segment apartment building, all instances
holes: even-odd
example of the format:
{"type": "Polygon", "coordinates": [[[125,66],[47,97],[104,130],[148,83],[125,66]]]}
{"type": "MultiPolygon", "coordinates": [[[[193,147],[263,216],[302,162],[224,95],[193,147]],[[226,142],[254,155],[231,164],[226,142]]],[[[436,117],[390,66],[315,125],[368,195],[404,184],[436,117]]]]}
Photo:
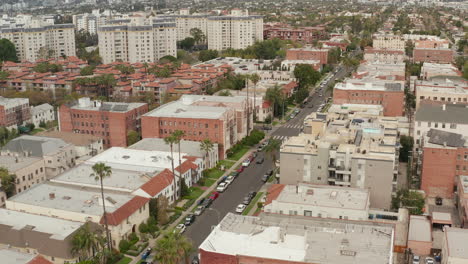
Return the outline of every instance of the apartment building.
{"type": "Polygon", "coordinates": [[[257,217],[245,216],[228,213],[201,244],[198,251],[201,262],[205,264],[230,263],[234,264],[247,263],[301,264],[310,263],[358,263],[362,264],[387,263],[393,263],[396,229],[394,225],[385,223],[370,223],[359,221],[334,220],[296,216],[289,216],[270,214],[263,214],[257,217]]]}
{"type": "Polygon", "coordinates": [[[29,98],[6,98],[0,96],[0,126],[10,128],[16,128],[21,125],[22,125],[30,120],[31,116],[29,102],[29,98]]]}
{"type": "Polygon", "coordinates": [[[370,193],[370,208],[390,209],[392,193],[396,191],[396,183],[398,175],[398,164],[399,148],[398,140],[400,121],[396,118],[380,116],[378,111],[369,111],[365,113],[356,113],[344,107],[339,107],[342,112],[313,113],[304,120],[304,132],[298,136],[290,138],[283,143],[280,152],[280,169],[281,173],[279,179],[281,184],[296,184],[300,182],[306,182],[314,184],[324,184],[369,189],[370,193]]]}
{"type": "Polygon", "coordinates": [[[424,80],[429,80],[434,77],[441,76],[439,77],[454,76],[461,76],[461,71],[460,71],[452,64],[447,64],[431,63],[425,62],[422,67],[421,69],[421,73],[420,77],[424,80]]]}
{"type": "Polygon", "coordinates": [[[31,109],[31,123],[35,125],[35,127],[39,127],[42,124],[47,124],[47,123],[55,120],[55,112],[54,107],[47,103],[36,106],[32,106],[31,109]]]}
{"type": "Polygon", "coordinates": [[[414,85],[416,104],[416,109],[419,109],[423,103],[440,105],[447,104],[468,104],[468,85],[466,82],[453,80],[448,81],[445,79],[433,79],[429,81],[421,80],[415,80],[414,85]]]}
{"type": "Polygon", "coordinates": [[[345,187],[321,185],[317,185],[305,183],[299,183],[295,185],[274,184],[269,188],[266,200],[262,209],[263,212],[270,213],[288,215],[297,215],[313,217],[356,220],[367,220],[369,217],[369,190],[345,187]]]}
{"type": "Polygon", "coordinates": [[[91,34],[97,34],[98,30],[98,29],[101,25],[105,25],[110,19],[111,21],[111,16],[109,16],[102,14],[94,14],[84,13],[86,14],[73,15],[72,18],[74,26],[77,31],[83,31],[88,32],[91,34]]]}
{"type": "Polygon", "coordinates": [[[121,61],[133,63],[140,62],[153,62],[158,60],[163,57],[168,55],[176,57],[176,44],[177,38],[176,29],[176,25],[173,20],[164,19],[154,20],[148,20],[142,17],[133,17],[130,19],[112,20],[106,25],[99,27],[98,31],[100,55],[103,59],[103,63],[107,64],[117,61],[121,61]]]}
{"type": "Polygon", "coordinates": [[[0,28],[0,38],[5,38],[10,40],[15,45],[19,61],[26,61],[33,62],[39,59],[67,57],[72,56],[76,56],[75,43],[75,33],[73,24],[57,24],[34,27],[0,28]]]}
{"type": "Polygon", "coordinates": [[[79,134],[71,132],[57,131],[53,130],[51,131],[47,131],[41,132],[36,134],[37,136],[49,138],[55,138],[63,140],[65,142],[74,146],[76,157],[76,159],[85,158],[89,156],[93,156],[100,153],[104,150],[103,140],[98,136],[91,135],[87,134],[79,134]]]}
{"type": "MultiPolygon", "coordinates": [[[[2,155],[20,157],[36,157],[44,160],[45,175],[47,179],[52,178],[65,171],[75,166],[76,158],[76,154],[73,145],[67,143],[59,139],[41,137],[37,136],[24,135],[14,139],[7,143],[2,149],[2,155]]],[[[31,177],[35,180],[37,178],[31,177]]]]}
{"type": "Polygon", "coordinates": [[[288,25],[280,24],[273,24],[275,25],[268,24],[264,25],[263,35],[264,39],[272,39],[276,38],[284,40],[291,40],[296,42],[300,42],[309,44],[313,44],[313,42],[318,40],[325,39],[328,35],[324,27],[319,26],[315,27],[302,27],[294,28],[288,25]]]}
{"type": "Polygon", "coordinates": [[[0,208],[0,257],[3,263],[34,264],[46,264],[55,263],[53,264],[72,263],[77,261],[77,257],[72,255],[72,242],[73,237],[83,224],[83,222],[65,220],[54,217],[28,213],[0,208]],[[11,250],[10,254],[5,254],[5,250],[11,250]],[[23,259],[27,261],[20,262],[23,259]]]}
{"type": "Polygon", "coordinates": [[[413,61],[416,62],[421,62],[438,63],[442,64],[447,63],[452,63],[453,59],[453,50],[449,48],[445,48],[439,47],[441,48],[414,48],[413,53],[413,61]]]}
{"type": "Polygon", "coordinates": [[[246,98],[242,96],[235,96],[231,97],[217,96],[184,95],[177,101],[172,102],[163,105],[146,114],[142,118],[142,138],[163,138],[169,136],[174,130],[181,130],[185,132],[184,140],[201,141],[208,138],[213,142],[218,144],[220,160],[225,158],[226,151],[243,138],[253,129],[253,118],[252,103],[249,104],[246,98]]]}
{"type": "Polygon", "coordinates": [[[328,63],[328,49],[320,49],[309,47],[305,47],[303,48],[298,48],[288,49],[286,52],[286,60],[318,60],[322,66],[328,63]]]}
{"type": "Polygon", "coordinates": [[[405,71],[405,62],[399,63],[392,63],[392,64],[380,62],[362,62],[358,67],[355,73],[353,73],[353,79],[358,79],[381,80],[391,80],[404,81],[406,72],[405,71]]]}
{"type": "Polygon", "coordinates": [[[435,129],[439,130],[463,135],[464,136],[468,136],[468,121],[466,117],[468,114],[468,109],[466,105],[458,104],[457,105],[451,104],[433,105],[435,104],[421,104],[415,114],[415,124],[413,129],[413,133],[415,142],[415,147],[417,148],[423,140],[423,139],[431,129],[435,129]]]}
{"type": "Polygon", "coordinates": [[[346,79],[344,82],[335,84],[333,95],[333,100],[334,104],[363,104],[382,105],[384,108],[384,116],[404,116],[404,81],[378,80],[352,79],[346,79]]]}
{"type": "Polygon", "coordinates": [[[241,12],[234,12],[234,9],[229,16],[211,16],[207,18],[208,44],[208,49],[219,50],[225,50],[229,48],[236,49],[243,49],[253,44],[257,41],[263,40],[263,17],[259,16],[242,14],[241,12]]]}
{"type": "Polygon", "coordinates": [[[141,116],[149,111],[147,103],[123,103],[109,102],[93,101],[86,97],[80,99],[76,102],[68,104],[64,104],[60,107],[58,112],[59,128],[60,131],[77,133],[78,134],[87,134],[97,136],[103,139],[103,143],[105,147],[118,146],[127,146],[127,135],[129,131],[141,132],[141,116]]]}
{"type": "Polygon", "coordinates": [[[445,227],[444,230],[442,248],[441,258],[442,260],[441,264],[462,264],[468,262],[468,258],[467,247],[466,242],[468,238],[468,230],[452,227],[445,227]]]}
{"type": "Polygon", "coordinates": [[[364,51],[364,60],[368,62],[374,63],[393,64],[403,63],[406,58],[405,54],[403,50],[378,49],[370,47],[366,47],[364,51]]]}
{"type": "Polygon", "coordinates": [[[425,191],[426,195],[430,197],[439,197],[452,199],[457,186],[459,176],[468,174],[468,143],[466,136],[457,133],[444,131],[436,129],[431,129],[424,138],[421,148],[423,154],[418,158],[421,163],[421,189],[425,191]]]}
{"type": "Polygon", "coordinates": [[[468,227],[468,173],[467,173],[463,175],[459,175],[457,183],[457,192],[455,193],[456,197],[455,196],[456,201],[457,209],[460,222],[460,227],[467,229],[468,227]]]}
{"type": "Polygon", "coordinates": [[[405,49],[405,41],[402,36],[398,35],[388,34],[375,34],[373,37],[373,48],[378,49],[397,50],[404,51],[405,49]]]}
{"type": "Polygon", "coordinates": [[[171,15],[157,16],[157,18],[170,18],[175,19],[176,26],[177,40],[182,40],[188,37],[192,37],[189,30],[196,28],[201,30],[206,37],[208,35],[207,24],[207,18],[210,16],[207,14],[190,14],[189,10],[185,9],[181,9],[179,14],[175,15],[171,15]]]}

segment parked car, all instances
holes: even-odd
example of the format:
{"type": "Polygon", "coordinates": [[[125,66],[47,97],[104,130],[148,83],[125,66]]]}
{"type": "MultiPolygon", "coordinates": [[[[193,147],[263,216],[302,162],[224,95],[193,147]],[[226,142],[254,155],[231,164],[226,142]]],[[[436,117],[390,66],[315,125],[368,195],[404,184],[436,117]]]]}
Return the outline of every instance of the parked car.
{"type": "Polygon", "coordinates": [[[216,189],[218,193],[219,192],[224,192],[226,189],[228,185],[224,182],[223,182],[219,184],[216,189]]]}
{"type": "Polygon", "coordinates": [[[243,161],[242,164],[243,167],[246,167],[250,165],[250,159],[247,159],[243,161]]]}
{"type": "Polygon", "coordinates": [[[420,264],[420,256],[416,255],[414,255],[413,258],[412,263],[415,264],[420,264]]]}
{"type": "Polygon", "coordinates": [[[264,158],[263,157],[258,159],[257,159],[256,163],[258,164],[262,164],[264,162],[264,158]]]}
{"type": "Polygon", "coordinates": [[[202,205],[200,205],[204,207],[207,208],[211,205],[213,200],[209,199],[205,199],[202,205]]]}
{"type": "Polygon", "coordinates": [[[151,248],[147,248],[143,254],[142,254],[141,258],[142,260],[146,260],[150,255],[152,250],[151,248]]]}
{"type": "Polygon", "coordinates": [[[255,157],[253,154],[248,157],[248,158],[251,163],[255,158],[256,156],[255,157]]]}
{"type": "Polygon", "coordinates": [[[219,193],[218,192],[214,192],[210,195],[209,199],[213,200],[212,201],[216,200],[219,196],[219,193]]]}
{"type": "Polygon", "coordinates": [[[198,216],[202,214],[205,208],[204,206],[198,206],[194,212],[194,215],[198,216]]]}
{"type": "Polygon", "coordinates": [[[193,257],[191,264],[199,264],[200,263],[199,260],[198,256],[194,256],[196,257],[193,257]]]}
{"type": "Polygon", "coordinates": [[[269,170],[268,170],[266,174],[270,175],[269,176],[273,175],[273,170],[271,169],[269,170]]]}
{"type": "Polygon", "coordinates": [[[250,204],[250,203],[252,199],[250,196],[246,196],[246,198],[245,196],[242,203],[246,205],[250,204]]]}
{"type": "Polygon", "coordinates": [[[185,226],[188,226],[192,224],[195,220],[195,215],[191,214],[190,214],[186,216],[185,221],[185,226]]]}
{"type": "Polygon", "coordinates": [[[241,166],[235,171],[240,174],[241,173],[244,171],[244,168],[245,167],[241,166]]]}
{"type": "Polygon", "coordinates": [[[225,181],[226,184],[229,185],[234,181],[235,177],[233,176],[228,176],[228,177],[225,181]]]}
{"type": "Polygon", "coordinates": [[[443,204],[443,199],[440,197],[436,197],[435,200],[435,204],[439,206],[443,204]]]}
{"type": "Polygon", "coordinates": [[[240,214],[245,210],[246,206],[245,204],[239,204],[236,208],[235,212],[240,214]]]}
{"type": "Polygon", "coordinates": [[[248,196],[252,198],[252,199],[256,196],[257,192],[253,191],[252,191],[248,193],[248,196]]]}
{"type": "Polygon", "coordinates": [[[301,111],[298,109],[297,109],[293,112],[297,114],[301,111]]]}
{"type": "Polygon", "coordinates": [[[261,179],[263,181],[261,182],[265,182],[263,183],[267,182],[270,176],[268,174],[264,174],[266,175],[263,175],[261,179]]]}
{"type": "Polygon", "coordinates": [[[232,172],[228,175],[232,176],[237,177],[239,176],[239,173],[236,171],[232,172]]]}
{"type": "Polygon", "coordinates": [[[290,115],[291,120],[292,119],[296,116],[295,115],[294,113],[290,115]]]}
{"type": "Polygon", "coordinates": [[[186,228],[185,224],[178,224],[175,228],[173,232],[176,233],[183,234],[181,233],[185,232],[186,228]]]}
{"type": "Polygon", "coordinates": [[[427,264],[434,264],[434,259],[431,257],[426,257],[425,262],[427,264]]]}

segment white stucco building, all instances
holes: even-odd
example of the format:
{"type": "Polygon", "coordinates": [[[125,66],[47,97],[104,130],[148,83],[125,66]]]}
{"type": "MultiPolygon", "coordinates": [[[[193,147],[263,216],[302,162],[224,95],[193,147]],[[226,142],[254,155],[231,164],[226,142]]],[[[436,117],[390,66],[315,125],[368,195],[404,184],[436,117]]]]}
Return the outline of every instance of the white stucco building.
{"type": "Polygon", "coordinates": [[[56,120],[55,119],[55,112],[53,106],[47,103],[40,105],[31,107],[31,123],[35,125],[35,127],[39,127],[42,122],[45,123],[56,120]]]}

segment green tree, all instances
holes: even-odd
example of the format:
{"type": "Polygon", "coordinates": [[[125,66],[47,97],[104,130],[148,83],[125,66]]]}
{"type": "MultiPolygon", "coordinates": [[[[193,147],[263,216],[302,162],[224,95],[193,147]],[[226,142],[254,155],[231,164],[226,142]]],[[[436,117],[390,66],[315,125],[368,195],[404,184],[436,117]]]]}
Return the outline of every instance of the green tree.
{"type": "Polygon", "coordinates": [[[12,174],[9,173],[8,169],[4,168],[5,167],[0,167],[0,177],[1,189],[5,192],[7,197],[10,197],[14,195],[15,193],[15,187],[16,175],[12,174]]]}
{"type": "Polygon", "coordinates": [[[198,28],[193,28],[191,29],[190,30],[190,34],[193,38],[194,39],[196,44],[198,44],[205,43],[206,37],[202,30],[198,28]]]}
{"type": "Polygon", "coordinates": [[[109,231],[107,215],[106,211],[105,202],[106,200],[104,194],[103,180],[108,177],[111,177],[112,171],[111,167],[107,166],[103,163],[99,162],[99,163],[94,164],[92,168],[94,172],[90,174],[90,177],[93,177],[96,181],[100,181],[100,186],[102,201],[103,211],[103,215],[105,227],[106,235],[108,250],[112,252],[112,241],[110,231],[109,231]]]}
{"type": "Polygon", "coordinates": [[[123,74],[127,75],[135,73],[135,71],[134,67],[130,65],[121,64],[116,66],[113,68],[118,70],[123,74]]]}
{"type": "Polygon", "coordinates": [[[463,78],[468,79],[468,62],[467,60],[464,64],[463,71],[463,78]]]}
{"type": "Polygon", "coordinates": [[[257,84],[260,80],[261,79],[259,75],[256,73],[249,75],[250,82],[251,81],[254,85],[254,96],[253,117],[255,122],[257,119],[256,112],[256,88],[257,84]]]}
{"type": "Polygon", "coordinates": [[[191,37],[188,37],[180,41],[178,41],[178,44],[181,49],[188,50],[192,50],[192,49],[195,44],[195,39],[191,37]]]}
{"type": "MultiPolygon", "coordinates": [[[[176,130],[171,134],[174,138],[174,143],[178,145],[178,152],[179,166],[180,168],[182,163],[181,158],[181,143],[182,139],[185,135],[185,132],[181,130],[176,130]]],[[[182,173],[180,171],[179,173],[179,180],[180,192],[179,197],[182,197],[182,186],[183,182],[185,185],[185,182],[182,177],[182,173]]]]}
{"type": "Polygon", "coordinates": [[[6,71],[0,71],[0,81],[3,81],[7,79],[10,75],[10,73],[6,71]]]}
{"type": "Polygon", "coordinates": [[[334,64],[338,63],[341,59],[341,49],[338,47],[337,47],[329,50],[328,55],[328,63],[330,64],[334,64]]]}
{"type": "Polygon", "coordinates": [[[281,145],[281,141],[280,141],[276,139],[270,139],[268,143],[265,147],[264,150],[267,155],[272,159],[274,168],[276,168],[276,165],[277,155],[279,151],[281,145]]]}
{"type": "Polygon", "coordinates": [[[208,61],[217,58],[219,55],[217,50],[203,50],[199,52],[198,59],[203,62],[206,61],[208,61]]]}
{"type": "Polygon", "coordinates": [[[95,67],[90,65],[83,67],[80,71],[80,75],[82,76],[86,76],[93,75],[95,67]]]}
{"type": "Polygon", "coordinates": [[[11,61],[16,62],[19,60],[18,59],[15,46],[10,40],[3,38],[4,39],[0,39],[0,61],[11,61]]]}
{"type": "Polygon", "coordinates": [[[174,190],[173,201],[175,202],[177,199],[177,183],[176,185],[177,180],[176,177],[177,179],[174,169],[174,160],[173,151],[173,147],[176,142],[176,138],[172,135],[170,135],[164,138],[165,145],[166,144],[170,146],[171,157],[170,155],[171,163],[172,173],[174,177],[174,190]]]}
{"type": "Polygon", "coordinates": [[[205,152],[205,161],[207,165],[207,168],[211,168],[210,160],[209,155],[209,153],[213,150],[214,146],[213,142],[209,139],[203,139],[200,143],[200,150],[204,152],[205,152]]]}
{"type": "Polygon", "coordinates": [[[164,225],[168,223],[169,219],[167,212],[168,206],[169,206],[169,202],[166,196],[162,195],[160,195],[157,199],[157,220],[159,224],[164,225]]]}
{"type": "Polygon", "coordinates": [[[51,72],[53,73],[63,71],[63,69],[62,65],[50,63],[48,62],[40,62],[42,63],[38,63],[33,69],[35,72],[42,73],[51,72]]]}
{"type": "Polygon", "coordinates": [[[177,264],[181,262],[189,263],[189,257],[193,250],[193,246],[191,241],[186,237],[178,233],[169,232],[164,234],[162,238],[157,241],[155,248],[156,254],[155,259],[162,263],[167,264],[177,264]]]}
{"type": "Polygon", "coordinates": [[[231,92],[228,90],[223,90],[219,92],[218,95],[219,96],[232,96],[231,92]]]}
{"type": "Polygon", "coordinates": [[[127,145],[129,146],[134,144],[140,140],[140,136],[139,133],[133,130],[130,130],[127,135],[127,145]]]}
{"type": "Polygon", "coordinates": [[[396,196],[392,198],[392,208],[395,209],[402,208],[406,208],[408,209],[410,214],[413,215],[419,215],[423,214],[423,210],[425,203],[423,195],[419,192],[414,190],[409,190],[405,189],[403,190],[398,190],[396,196]]]}
{"type": "Polygon", "coordinates": [[[82,225],[73,236],[71,242],[71,252],[73,256],[78,256],[80,260],[88,259],[93,256],[104,246],[99,242],[103,241],[99,239],[99,234],[91,230],[89,221],[82,225]]]}
{"type": "Polygon", "coordinates": [[[408,162],[410,152],[413,148],[413,139],[411,136],[407,136],[403,135],[400,138],[400,144],[401,146],[399,154],[399,161],[402,162],[408,162]]]}
{"type": "Polygon", "coordinates": [[[294,70],[294,75],[298,81],[299,85],[299,87],[304,88],[309,88],[314,85],[315,85],[318,80],[319,80],[321,76],[319,72],[314,69],[309,65],[305,64],[300,64],[296,66],[294,70]]]}
{"type": "Polygon", "coordinates": [[[265,100],[271,102],[273,106],[273,113],[274,117],[284,116],[284,112],[285,96],[283,92],[283,90],[279,85],[275,85],[275,86],[268,88],[265,95],[265,100]]]}

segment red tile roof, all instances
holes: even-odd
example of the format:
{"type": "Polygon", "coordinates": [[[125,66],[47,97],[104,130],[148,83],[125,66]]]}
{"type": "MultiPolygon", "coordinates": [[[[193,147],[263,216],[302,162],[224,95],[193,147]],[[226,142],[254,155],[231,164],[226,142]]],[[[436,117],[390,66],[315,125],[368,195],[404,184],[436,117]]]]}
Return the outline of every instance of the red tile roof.
{"type": "Polygon", "coordinates": [[[148,194],[153,197],[160,193],[162,191],[173,182],[174,178],[173,174],[172,173],[169,169],[165,169],[157,175],[144,184],[141,188],[144,191],[148,194]]]}
{"type": "MultiPolygon", "coordinates": [[[[116,226],[126,219],[139,209],[145,205],[150,199],[144,197],[136,196],[112,213],[107,213],[107,218],[109,226],[110,225],[116,226]]],[[[100,221],[101,224],[104,224],[104,217],[102,217],[100,221]]]]}
{"type": "Polygon", "coordinates": [[[197,165],[192,162],[188,160],[185,160],[181,165],[174,169],[177,171],[182,174],[183,174],[189,170],[190,169],[194,170],[198,168],[198,165],[197,165]]]}
{"type": "Polygon", "coordinates": [[[33,259],[26,264],[53,264],[52,262],[46,259],[40,255],[37,256],[33,259]]]}
{"type": "Polygon", "coordinates": [[[270,204],[273,200],[277,199],[280,194],[283,190],[285,186],[284,184],[274,184],[268,189],[268,193],[266,198],[265,205],[270,204]]]}

